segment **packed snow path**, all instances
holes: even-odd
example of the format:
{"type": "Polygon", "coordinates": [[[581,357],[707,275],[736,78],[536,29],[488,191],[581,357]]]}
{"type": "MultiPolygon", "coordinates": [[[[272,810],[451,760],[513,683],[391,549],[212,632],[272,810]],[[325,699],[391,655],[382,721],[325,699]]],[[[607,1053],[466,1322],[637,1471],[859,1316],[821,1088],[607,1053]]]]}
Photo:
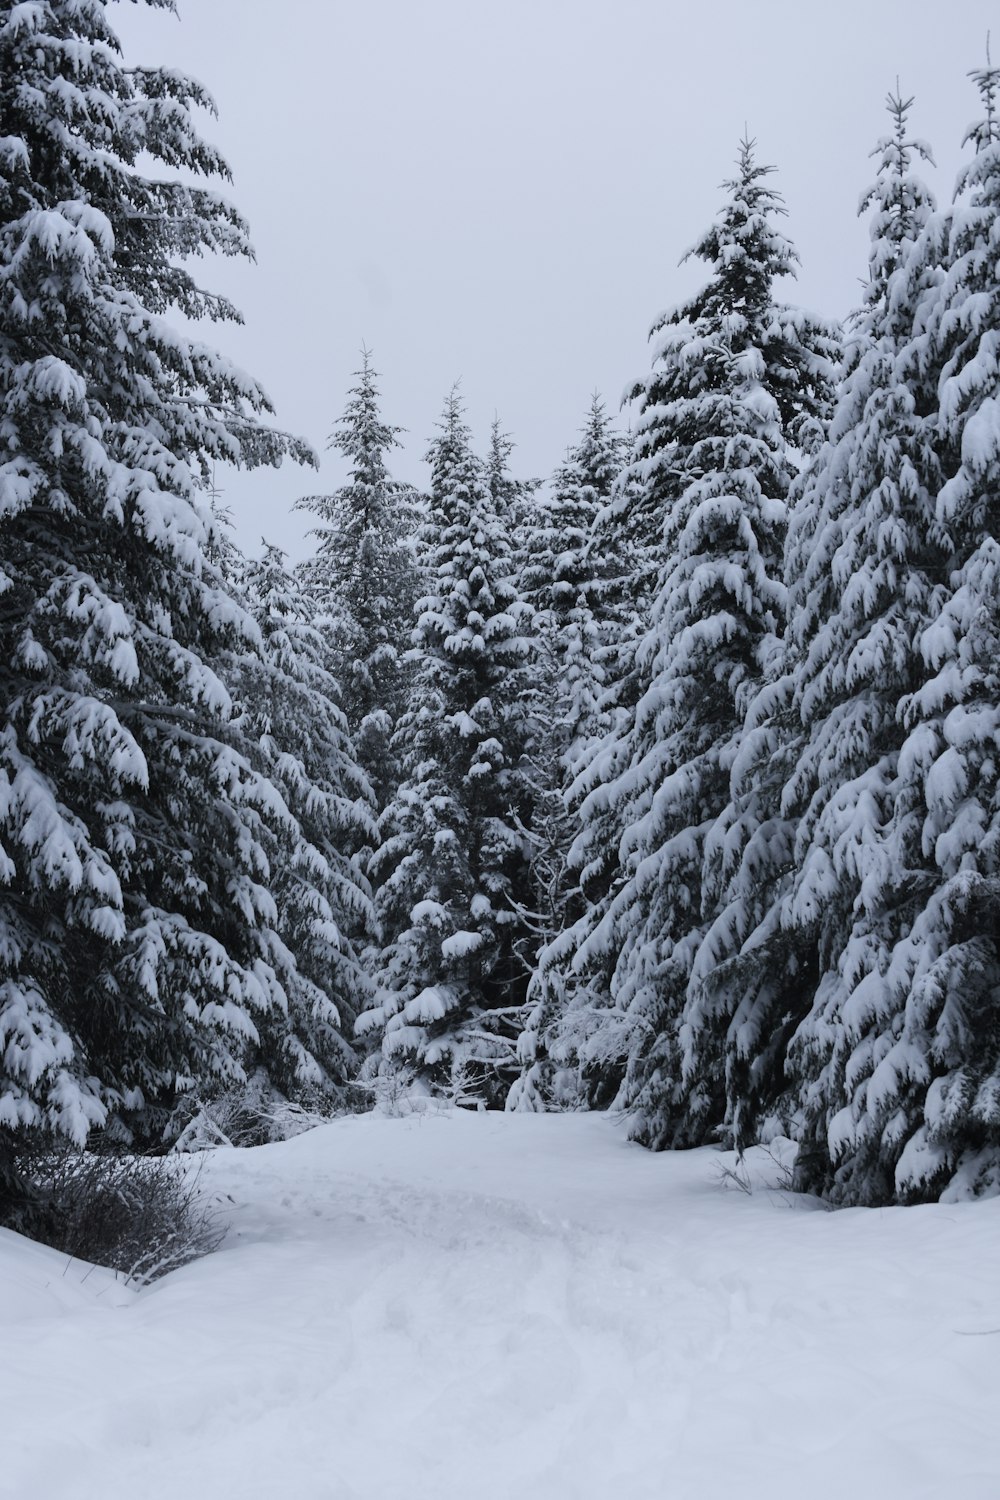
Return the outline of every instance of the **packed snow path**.
{"type": "Polygon", "coordinates": [[[949,1207],[829,1213],[763,1185],[776,1169],[761,1155],[752,1197],[722,1185],[719,1168],[733,1159],[711,1151],[655,1156],[629,1144],[605,1116],[511,1117],[453,1113],[345,1119],[276,1147],[211,1154],[203,1181],[225,1204],[231,1227],[224,1249],[139,1293],[6,1232],[0,1234],[0,1400],[6,1434],[0,1493],[23,1500],[466,1500],[733,1500],[996,1500],[1000,1493],[1000,1282],[1000,1201],[949,1207]]]}

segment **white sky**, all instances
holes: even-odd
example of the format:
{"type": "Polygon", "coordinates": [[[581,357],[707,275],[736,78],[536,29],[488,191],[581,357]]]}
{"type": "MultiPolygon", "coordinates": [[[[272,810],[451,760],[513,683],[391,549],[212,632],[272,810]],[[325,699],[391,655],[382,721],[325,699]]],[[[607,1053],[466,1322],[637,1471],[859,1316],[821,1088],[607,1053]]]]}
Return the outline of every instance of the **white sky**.
{"type": "Polygon", "coordinates": [[[245,329],[220,328],[210,337],[260,379],[276,404],[278,424],[308,438],[324,455],[320,475],[296,467],[218,476],[244,548],[256,551],[262,534],[302,557],[308,517],[290,510],[296,495],[329,491],[344,477],[338,455],[322,452],[365,341],[374,354],[387,419],[409,428],[393,468],[399,477],[425,483],[424,452],[449,387],[459,377],[480,447],[495,411],[514,436],[517,472],[546,477],[574,438],[595,387],[615,410],[624,386],[649,366],[645,335],[654,316],[701,281],[700,263],[676,265],[718,209],[744,126],[757,138],[760,160],[774,163],[803,267],[790,296],[827,315],[840,316],[853,304],[866,262],[866,227],[854,214],[873,167],[867,155],[889,124],[883,100],[896,79],[916,100],[910,126],[934,148],[939,170],[929,175],[940,202],[950,198],[964,131],[979,104],[966,72],[983,61],[992,0],[563,0],[236,0],[178,0],[181,18],[124,3],[112,12],[129,61],[180,66],[209,86],[221,113],[205,131],[226,153],[235,174],[230,196],[251,222],[258,263],[206,267],[206,282],[232,295],[247,317],[245,329]]]}

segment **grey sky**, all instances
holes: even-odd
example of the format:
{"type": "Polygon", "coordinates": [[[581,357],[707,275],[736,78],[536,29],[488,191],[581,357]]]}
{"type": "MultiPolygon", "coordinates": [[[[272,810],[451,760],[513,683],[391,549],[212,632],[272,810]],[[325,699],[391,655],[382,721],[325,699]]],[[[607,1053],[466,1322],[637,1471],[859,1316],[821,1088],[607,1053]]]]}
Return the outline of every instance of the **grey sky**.
{"type": "MultiPolygon", "coordinates": [[[[423,453],[449,386],[459,377],[481,448],[495,410],[515,438],[518,473],[547,476],[572,440],[595,387],[615,410],[625,384],[648,367],[646,332],[655,314],[693,288],[702,272],[676,262],[715,214],[745,123],[764,161],[775,163],[803,266],[794,297],[823,314],[842,315],[855,299],[866,256],[866,230],[855,209],[873,168],[867,154],[888,125],[882,102],[897,78],[916,102],[910,124],[934,149],[939,171],[928,174],[940,202],[950,198],[964,129],[977,114],[977,96],[965,73],[982,62],[993,5],[983,0],[615,0],[265,0],[179,0],[180,18],[123,4],[112,13],[129,60],[176,65],[197,76],[216,95],[221,117],[207,129],[234,167],[233,199],[251,221],[257,265],[208,267],[206,280],[233,295],[247,317],[246,329],[220,329],[211,337],[262,381],[276,403],[278,422],[323,450],[365,340],[381,373],[386,417],[410,429],[393,468],[399,476],[424,483],[423,453]]],[[[218,476],[245,548],[256,550],[262,533],[300,558],[308,518],[289,509],[297,494],[333,489],[344,473],[335,455],[325,455],[320,476],[287,464],[278,473],[218,476]]]]}

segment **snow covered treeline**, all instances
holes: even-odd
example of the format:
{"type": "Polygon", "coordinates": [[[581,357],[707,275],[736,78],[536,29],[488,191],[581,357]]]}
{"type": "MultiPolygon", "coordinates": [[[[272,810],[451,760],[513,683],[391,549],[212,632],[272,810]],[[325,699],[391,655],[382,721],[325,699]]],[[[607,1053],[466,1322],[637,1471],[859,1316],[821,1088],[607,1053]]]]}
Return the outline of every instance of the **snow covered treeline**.
{"type": "Polygon", "coordinates": [[[0,8],[0,718],[0,1184],[5,1219],[17,1213],[31,1151],[57,1138],[169,1146],[201,1115],[250,1097],[335,1110],[413,1088],[496,1109],[625,1108],[635,1138],[656,1149],[731,1138],[740,1148],[780,1131],[800,1141],[796,1182],[839,1203],[883,1203],[1000,1190],[1000,1025],[998,736],[1000,153],[996,69],[974,74],[982,103],[952,207],[940,212],[919,174],[931,151],[909,132],[910,101],[892,95],[874,183],[861,200],[872,227],[866,294],[842,329],[786,300],[797,262],[772,170],[744,139],[717,218],[689,253],[706,268],[703,289],[654,323],[651,370],[627,393],[631,431],[617,431],[598,396],[549,485],[516,477],[500,423],[480,455],[454,390],[430,446],[427,494],[391,473],[399,429],[384,419],[377,375],[367,351],[330,440],[349,470],[341,488],[300,502],[316,517],[314,553],[293,570],[276,547],[245,559],[212,503],[212,465],[313,461],[308,446],[270,428],[263,389],[170,318],[235,320],[236,310],[195,283],[187,264],[200,250],[247,255],[247,226],[211,184],[227,167],[192,123],[205,91],[174,71],[126,68],[102,0],[49,0],[0,8]]]}
{"type": "Polygon", "coordinates": [[[718,226],[697,248],[712,271],[703,294],[656,326],[653,376],[641,386],[630,477],[611,507],[656,557],[656,582],[621,681],[625,706],[577,778],[581,828],[569,858],[584,891],[598,863],[603,884],[574,923],[542,949],[537,986],[563,996],[542,1037],[557,1098],[596,1101],[615,1089],[638,1138],[656,1146],[694,1144],[730,1133],[740,1147],[780,1130],[800,1141],[796,1183],[844,1204],[907,1201],[1000,1190],[1000,1081],[998,1077],[996,548],[998,163],[997,70],[974,73],[983,107],[952,209],[938,213],[915,168],[931,152],[907,131],[911,100],[889,97],[892,131],[878,146],[879,172],[861,207],[872,207],[870,273],[863,305],[847,324],[839,369],[832,330],[766,301],[775,269],[777,200],[766,197],[746,147],[718,226]]]}

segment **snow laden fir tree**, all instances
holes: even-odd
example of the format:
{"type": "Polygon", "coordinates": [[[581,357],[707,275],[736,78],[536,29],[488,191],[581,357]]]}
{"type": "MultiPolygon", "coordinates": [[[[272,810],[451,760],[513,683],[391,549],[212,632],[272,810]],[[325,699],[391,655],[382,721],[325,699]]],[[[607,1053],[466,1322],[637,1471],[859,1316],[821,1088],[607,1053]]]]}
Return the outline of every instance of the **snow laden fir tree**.
{"type": "Polygon", "coordinates": [[[612,492],[625,461],[626,437],[613,428],[602,401],[595,393],[581,434],[552,478],[550,493],[535,507],[522,588],[535,613],[535,628],[548,661],[549,690],[555,697],[549,711],[557,740],[556,755],[567,771],[599,728],[608,661],[623,633],[620,596],[631,583],[631,571],[614,546],[613,536],[597,532],[598,520],[611,500],[612,492]]]}
{"type": "MultiPolygon", "coordinates": [[[[885,917],[875,893],[888,874],[878,834],[889,815],[902,735],[898,704],[915,683],[918,632],[938,608],[947,549],[934,519],[935,468],[900,354],[926,279],[911,283],[899,272],[934,211],[929,192],[912,168],[914,156],[930,161],[929,147],[907,135],[908,102],[897,95],[888,100],[894,129],[876,148],[880,170],[860,207],[873,206],[869,278],[864,304],[849,325],[844,375],[830,434],[797,485],[786,559],[790,623],[777,700],[790,706],[782,732],[774,721],[786,781],[772,812],[771,871],[779,848],[786,857],[779,874],[765,883],[771,902],[755,908],[747,896],[747,873],[767,863],[761,837],[750,841],[731,891],[727,921],[738,910],[737,933],[745,939],[745,956],[716,970],[715,990],[730,992],[729,1093],[734,1132],[741,1144],[795,1115],[802,1065],[823,1073],[828,1060],[812,1023],[797,1031],[808,1011],[831,1016],[867,966],[879,969],[884,957],[885,917]],[[748,912],[761,920],[748,937],[748,912]]],[[[768,698],[763,694],[751,715],[766,724],[768,698]]],[[[908,876],[902,866],[893,875],[901,901],[908,876]]],[[[748,798],[757,768],[750,763],[742,792],[748,798]]],[[[798,1170],[804,1180],[813,1152],[803,1151],[798,1170]]]]}
{"type": "MultiPolygon", "coordinates": [[[[613,428],[601,400],[595,393],[580,437],[554,475],[549,493],[541,498],[531,520],[522,587],[533,612],[533,629],[538,644],[539,726],[531,757],[536,791],[532,857],[536,945],[547,946],[583,913],[580,885],[567,865],[568,850],[577,826],[576,808],[569,795],[578,768],[612,720],[617,660],[635,617],[631,596],[634,574],[611,526],[601,526],[625,461],[626,437],[613,428]]],[[[523,1068],[507,1099],[507,1109],[544,1109],[547,1102],[561,1097],[558,1059],[545,1048],[554,1018],[565,1010],[566,994],[561,967],[548,963],[532,975],[526,1024],[517,1044],[523,1068]]]]}
{"type": "Polygon", "coordinates": [[[926,188],[910,169],[913,155],[931,159],[928,147],[907,137],[908,100],[889,98],[894,132],[878,143],[879,170],[875,183],[862,197],[861,212],[873,205],[868,283],[863,308],[849,321],[839,398],[829,434],[791,489],[791,518],[784,563],[789,621],[785,640],[747,711],[742,744],[733,771],[730,805],[709,842],[725,888],[720,908],[694,963],[700,991],[696,1020],[725,1034],[727,1123],[741,1147],[789,1118],[788,1041],[812,1000],[821,967],[838,948],[837,926],[851,922],[878,813],[878,791],[897,742],[896,711],[901,682],[908,679],[914,624],[930,606],[926,567],[919,566],[929,544],[927,496],[916,480],[913,403],[897,372],[895,329],[907,320],[906,302],[897,292],[890,303],[888,285],[933,207],[926,188]]]}
{"type": "Polygon", "coordinates": [[[388,474],[387,457],[402,430],[386,423],[380,413],[377,374],[365,349],[362,365],[329,445],[341,453],[350,465],[349,481],[332,495],[307,497],[297,504],[318,516],[316,553],[299,569],[304,587],[317,605],[330,643],[331,667],[340,684],[343,703],[360,762],[374,785],[379,806],[383,806],[399,776],[391,751],[392,731],[405,703],[406,688],[403,655],[407,649],[418,582],[408,541],[415,521],[417,495],[388,474]]]}
{"type": "Polygon", "coordinates": [[[361,1019],[360,1029],[380,1040],[384,1070],[441,1090],[453,1099],[501,1103],[516,1069],[514,1048],[531,956],[520,906],[528,895],[528,857],[524,828],[531,819],[531,789],[524,762],[529,739],[533,643],[524,633],[529,614],[514,585],[508,516],[491,495],[488,470],[472,451],[458,396],[453,392],[428,457],[431,468],[430,511],[418,535],[417,555],[429,591],[417,604],[411,703],[399,723],[394,744],[403,768],[403,781],[379,822],[382,842],[374,863],[378,911],[387,941],[380,972],[386,998],[361,1019]]]}
{"type": "Polygon", "coordinates": [[[9,1188],[15,1155],[33,1140],[55,1135],[81,1144],[94,1126],[139,1142],[162,1139],[186,1094],[240,1082],[264,1021],[284,1029],[297,970],[271,886],[274,861],[296,836],[295,817],[278,789],[241,749],[231,693],[213,663],[260,645],[259,626],[231,596],[209,555],[214,525],[203,497],[212,463],[265,464],[309,451],[259,424],[268,403],[260,387],[207,346],[170,326],[166,315],[235,319],[231,305],[199,288],[184,263],[194,253],[248,254],[246,226],[203,177],[227,176],[225,162],[194,131],[193,111],[213,106],[202,88],[176,71],[124,67],[100,0],[51,0],[0,12],[0,504],[0,1167],[9,1188]],[[163,170],[147,176],[136,165],[141,156],[163,170]]]}
{"type": "MultiPolygon", "coordinates": [[[[883,340],[895,354],[894,423],[864,421],[866,446],[877,434],[876,485],[865,508],[869,527],[887,510],[882,532],[899,555],[886,559],[901,575],[883,585],[878,660],[862,636],[859,664],[897,686],[895,724],[882,731],[851,770],[869,804],[857,846],[854,911],[822,958],[821,983],[789,1050],[804,1143],[799,1180],[841,1202],[875,1202],[955,1196],[1000,1188],[1000,1053],[996,1021],[1000,984],[996,932],[998,806],[996,759],[1000,694],[997,676],[997,457],[1000,446],[996,362],[1000,212],[1000,129],[995,108],[1000,74],[989,67],[974,74],[985,114],[965,139],[975,153],[960,173],[954,209],[912,222],[912,242],[886,284],[883,340]]],[[[819,824],[802,854],[809,858],[796,911],[819,893],[813,848],[826,831],[819,824]]],[[[849,827],[839,796],[831,799],[833,815],[849,827]]]]}
{"type": "Polygon", "coordinates": [[[252,764],[278,788],[295,821],[277,860],[272,883],[278,915],[278,930],[296,959],[286,989],[288,1012],[259,1024],[258,1066],[286,1096],[319,1108],[341,1105],[359,1064],[353,1042],[355,1017],[370,1001],[374,990],[363,959],[375,933],[374,908],[362,865],[376,837],[374,795],[359,765],[339,701],[339,688],[327,665],[329,640],[316,623],[316,603],[302,592],[277,548],[267,545],[260,560],[239,560],[238,590],[261,633],[261,646],[230,661],[226,673],[238,702],[240,742],[252,764]]]}
{"type": "Polygon", "coordinates": [[[693,959],[718,897],[705,864],[706,838],[728,803],[729,777],[740,739],[746,702],[761,677],[785,613],[781,567],[787,495],[797,464],[791,447],[809,442],[828,411],[836,343],[832,329],[775,300],[774,282],[794,271],[795,252],[773,223],[782,205],[745,140],[723,213],[693,251],[712,271],[703,291],[654,325],[654,369],[631,393],[637,407],[632,462],[620,481],[612,508],[655,580],[648,624],[622,665],[628,688],[622,713],[577,780],[583,829],[571,856],[585,883],[603,885],[578,921],[542,955],[542,966],[563,965],[571,977],[566,1014],[555,1022],[552,1047],[568,1059],[576,1051],[583,1089],[595,1102],[621,1088],[635,1112],[634,1133],[654,1145],[697,1143],[717,1124],[723,1091],[715,1047],[694,1050],[686,1019],[693,959]]]}

